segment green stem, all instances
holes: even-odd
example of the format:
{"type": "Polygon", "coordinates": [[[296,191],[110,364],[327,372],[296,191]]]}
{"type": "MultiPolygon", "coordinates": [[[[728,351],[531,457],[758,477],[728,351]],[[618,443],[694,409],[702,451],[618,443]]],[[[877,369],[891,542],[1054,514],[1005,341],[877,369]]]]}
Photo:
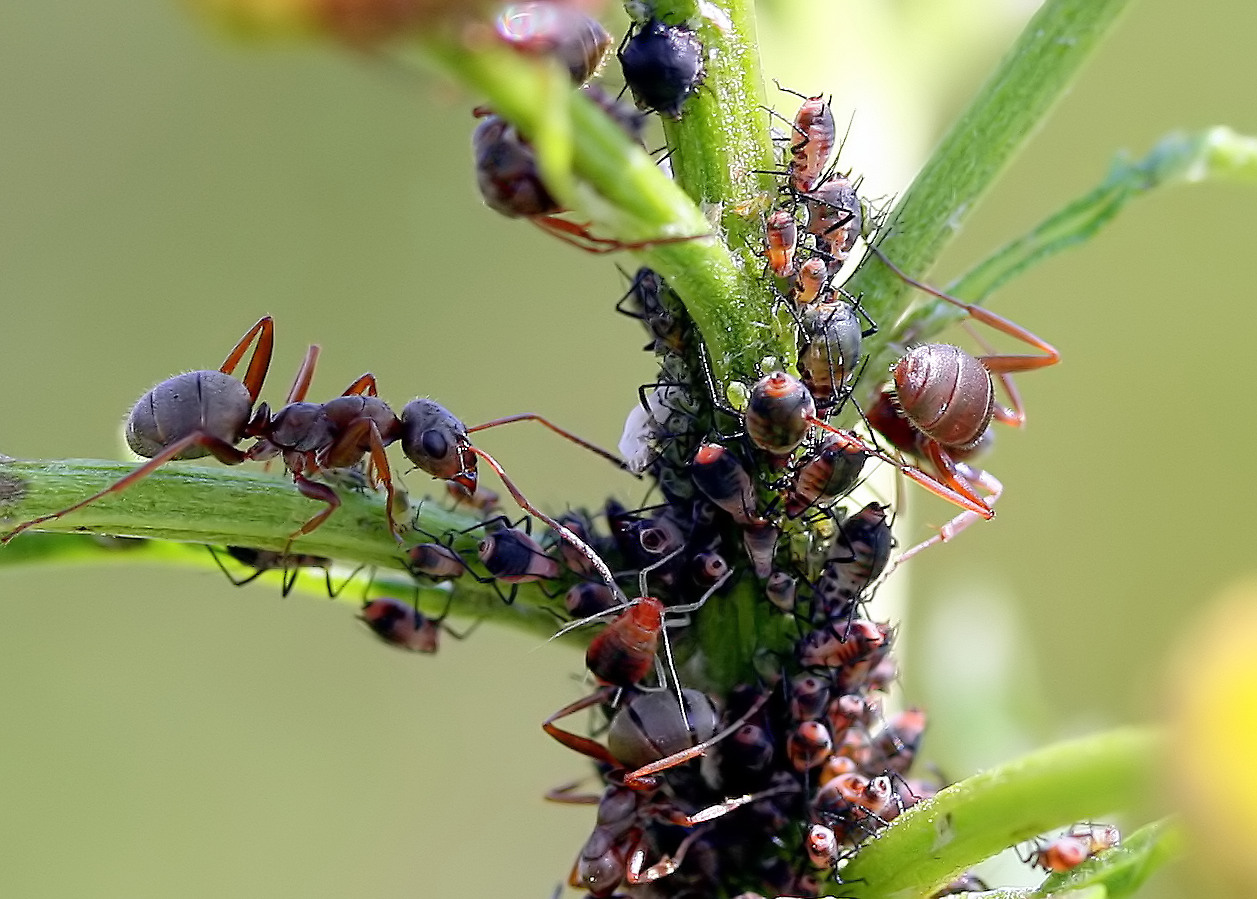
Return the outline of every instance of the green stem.
{"type": "MultiPolygon", "coordinates": [[[[69,515],[39,524],[38,530],[62,535],[85,533],[154,539],[124,552],[115,544],[24,534],[0,550],[0,565],[77,562],[142,561],[182,565],[214,564],[203,550],[170,545],[163,541],[284,551],[291,533],[323,507],[297,493],[289,478],[246,470],[173,465],[69,515]]],[[[408,598],[418,588],[423,611],[436,615],[449,603],[452,614],[461,618],[492,618],[545,638],[554,632],[556,603],[534,586],[524,584],[514,605],[507,607],[492,588],[465,576],[454,583],[452,601],[448,588],[418,585],[406,574],[402,551],[387,529],[383,497],[374,492],[340,490],[342,505],[316,530],[292,543],[292,551],[332,559],[349,570],[360,565],[378,569],[374,593],[408,598]]],[[[7,526],[62,509],[100,490],[134,469],[130,464],[90,460],[30,461],[0,459],[0,522],[7,526]]],[[[456,549],[473,553],[482,534],[472,529],[480,520],[427,502],[401,518],[409,543],[448,538],[456,549]]],[[[306,575],[298,583],[313,594],[325,591],[322,576],[306,575]]],[[[346,590],[339,598],[358,605],[363,592],[346,590]]]]}
{"type": "Polygon", "coordinates": [[[842,895],[851,899],[902,899],[928,896],[967,869],[1005,849],[1051,829],[1134,806],[1147,790],[1159,748],[1155,735],[1145,730],[1125,729],[1055,745],[950,786],[931,799],[908,810],[858,852],[842,873],[842,895]]]}
{"type": "Polygon", "coordinates": [[[774,165],[755,39],[753,8],[748,0],[726,2],[727,21],[701,17],[693,3],[673,3],[658,12],[670,21],[685,19],[695,25],[709,55],[707,78],[698,94],[687,103],[682,121],[666,124],[676,181],[667,178],[654,161],[596,106],[557,77],[554,69],[494,47],[471,47],[433,40],[424,45],[428,55],[446,74],[485,96],[492,109],[516,125],[537,147],[543,174],[561,201],[600,235],[628,243],[648,242],[636,252],[644,262],[666,278],[701,331],[719,381],[754,380],[764,357],[790,358],[790,337],[773,316],[771,288],[760,275],[764,264],[755,254],[762,239],[762,205],[754,200],[775,190],[770,175],[751,174],[774,165]],[[649,243],[693,235],[711,235],[704,239],[649,243]],[[711,209],[717,229],[701,209],[711,209]]]}

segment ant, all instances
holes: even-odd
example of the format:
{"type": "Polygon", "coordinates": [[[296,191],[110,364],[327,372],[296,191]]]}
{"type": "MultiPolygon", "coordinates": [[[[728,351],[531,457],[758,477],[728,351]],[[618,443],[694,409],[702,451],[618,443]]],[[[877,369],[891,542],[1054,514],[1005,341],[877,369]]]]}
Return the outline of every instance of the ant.
{"type": "Polygon", "coordinates": [[[983,343],[986,354],[975,357],[952,345],[928,344],[912,348],[891,367],[892,382],[867,413],[869,423],[902,453],[929,461],[939,481],[951,491],[967,499],[971,514],[961,514],[944,526],[935,537],[905,552],[900,561],[935,543],[949,540],[979,517],[988,519],[994,516],[993,505],[1002,492],[1002,484],[992,476],[968,465],[966,461],[986,446],[992,420],[1022,428],[1027,417],[1010,375],[1059,364],[1061,354],[1050,344],[1019,325],[980,306],[960,300],[912,278],[896,266],[874,244],[867,247],[889,269],[908,284],[964,310],[968,316],[1039,350],[1041,355],[995,354],[983,343]],[[998,379],[1011,404],[1007,407],[996,402],[994,380],[998,379]]]}
{"type": "MultiPolygon", "coordinates": [[[[662,784],[659,774],[705,754],[708,749],[736,732],[767,703],[771,693],[765,692],[746,714],[718,733],[719,715],[709,698],[699,690],[682,689],[680,710],[666,695],[656,692],[636,693],[615,713],[607,731],[607,746],[558,728],[553,721],[610,699],[613,688],[604,688],[558,711],[543,723],[543,729],[561,743],[609,767],[609,786],[599,801],[598,823],[574,865],[569,884],[587,889],[595,896],[608,897],[624,882],[635,884],[652,882],[675,872],[697,832],[686,838],[676,852],[648,867],[645,863],[646,845],[645,823],[652,818],[685,828],[694,828],[748,804],[784,791],[782,787],[728,799],[689,815],[654,797],[662,784]]],[[[570,802],[588,801],[560,790],[551,793],[549,799],[570,802]]]]}

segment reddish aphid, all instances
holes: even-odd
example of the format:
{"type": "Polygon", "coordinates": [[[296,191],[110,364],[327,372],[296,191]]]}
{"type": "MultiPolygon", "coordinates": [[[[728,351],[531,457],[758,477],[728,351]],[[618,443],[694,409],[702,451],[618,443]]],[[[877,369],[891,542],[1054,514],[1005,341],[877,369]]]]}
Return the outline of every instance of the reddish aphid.
{"type": "Polygon", "coordinates": [[[601,683],[624,687],[633,686],[641,682],[651,670],[654,664],[664,624],[664,604],[651,597],[641,597],[633,602],[590,642],[586,655],[587,667],[601,683]]]}
{"type": "Polygon", "coordinates": [[[394,598],[378,597],[365,602],[359,617],[371,630],[378,637],[386,643],[400,649],[428,654],[434,653],[438,650],[441,625],[440,619],[429,618],[410,605],[394,598]]]}
{"type": "Polygon", "coordinates": [[[831,106],[828,102],[818,95],[805,98],[793,121],[793,142],[790,149],[792,157],[788,170],[791,188],[801,194],[814,189],[824,172],[836,141],[836,128],[831,106]]]}
{"type": "Polygon", "coordinates": [[[794,257],[797,247],[797,226],[793,214],[787,210],[780,209],[770,213],[766,220],[766,238],[767,246],[766,255],[768,266],[777,277],[788,278],[795,273],[794,257]]]}
{"type": "Polygon", "coordinates": [[[1106,825],[1076,825],[1063,835],[1051,840],[1039,840],[1032,844],[1023,861],[1049,872],[1067,872],[1098,853],[1117,846],[1121,840],[1117,828],[1106,825]]]}

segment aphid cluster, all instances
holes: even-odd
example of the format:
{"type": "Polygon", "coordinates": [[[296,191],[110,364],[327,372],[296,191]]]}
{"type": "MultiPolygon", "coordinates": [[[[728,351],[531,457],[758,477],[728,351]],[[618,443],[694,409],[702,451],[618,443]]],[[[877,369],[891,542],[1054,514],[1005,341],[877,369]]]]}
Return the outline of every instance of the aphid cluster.
{"type": "MultiPolygon", "coordinates": [[[[897,677],[893,627],[874,618],[869,605],[895,551],[890,505],[853,497],[874,459],[964,510],[935,537],[901,555],[902,559],[992,514],[1001,484],[971,463],[994,419],[1017,425],[1025,419],[1009,376],[1057,362],[1054,348],[1006,319],[909,280],[1042,354],[973,356],[949,344],[913,347],[895,364],[879,400],[862,414],[865,432],[829,423],[850,404],[866,369],[863,343],[878,327],[836,281],[865,233],[866,210],[849,175],[835,170],[836,128],[828,101],[804,96],[784,148],[780,203],[764,217],[765,271],[796,324],[796,356],[743,385],[745,401],[734,405],[717,389],[700,338],[678,295],[649,267],[637,270],[615,308],[642,323],[660,374],[638,390],[616,457],[535,415],[517,415],[469,428],[434,399],[413,399],[396,415],[367,373],[325,403],[307,401],[319,349],[310,347],[282,406],[272,411],[259,397],[272,354],[274,323],[263,317],[238,341],[220,368],[166,379],[139,399],[127,424],[128,442],[148,463],[67,509],[18,525],[3,540],[129,487],[170,461],[210,456],[227,465],[278,459],[301,493],[325,506],[294,530],[283,553],[231,547],[229,554],[253,573],[281,570],[286,595],[299,568],[329,569],[329,559],[290,552],[292,541],[319,528],[339,507],[344,484],[385,490],[387,523],[417,584],[469,580],[491,585],[510,604],[522,584],[536,584],[562,602],[563,630],[600,627],[585,656],[592,689],[542,722],[547,735],[596,763],[597,793],[560,788],[552,799],[597,804],[596,820],[568,881],[596,898],[617,895],[716,897],[743,890],[767,896],[817,896],[831,888],[851,850],[941,785],[910,773],[927,721],[921,709],[884,712],[883,699],[897,677]],[[660,502],[634,509],[610,499],[598,513],[574,511],[552,518],[530,503],[493,457],[470,442],[475,431],[529,419],[653,482],[660,502]],[[386,452],[396,442],[413,465],[447,482],[451,501],[482,519],[464,533],[415,534],[386,452]],[[706,649],[721,639],[746,643],[749,660],[731,691],[699,679],[706,649]],[[496,498],[478,486],[477,461],[491,466],[526,516],[515,524],[496,511],[496,498]],[[565,719],[589,709],[600,722],[595,737],[569,730],[565,719]],[[1010,398],[1007,409],[996,400],[997,379],[1010,398]],[[233,373],[254,345],[243,379],[233,373]],[[754,634],[738,630],[742,619],[757,622],[754,634]],[[550,528],[533,535],[533,517],[550,528]]],[[[487,204],[593,251],[625,248],[568,219],[542,181],[533,147],[504,119],[480,109],[473,139],[478,185],[487,204]]],[[[597,21],[568,7],[533,1],[509,6],[496,21],[497,40],[521,53],[550,58],[638,141],[645,118],[591,84],[614,42],[597,21]]],[[[637,107],[677,119],[701,87],[706,55],[695,30],[640,11],[616,54],[637,107]]],[[[450,627],[401,599],[368,598],[359,617],[376,636],[402,649],[431,654],[450,627]]],[[[1117,840],[1095,825],[1034,849],[1033,861],[1050,870],[1117,840]]]]}

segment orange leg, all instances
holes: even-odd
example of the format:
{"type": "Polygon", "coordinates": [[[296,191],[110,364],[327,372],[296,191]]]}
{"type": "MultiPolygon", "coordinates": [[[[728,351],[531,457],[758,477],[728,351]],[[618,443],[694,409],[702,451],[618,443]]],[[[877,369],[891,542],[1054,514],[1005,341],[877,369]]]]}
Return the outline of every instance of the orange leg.
{"type": "Polygon", "coordinates": [[[264,316],[245,334],[228,355],[219,371],[231,375],[256,335],[257,345],[251,358],[246,374],[242,380],[252,400],[256,402],[270,364],[273,348],[273,319],[269,316],[264,316]]]}

